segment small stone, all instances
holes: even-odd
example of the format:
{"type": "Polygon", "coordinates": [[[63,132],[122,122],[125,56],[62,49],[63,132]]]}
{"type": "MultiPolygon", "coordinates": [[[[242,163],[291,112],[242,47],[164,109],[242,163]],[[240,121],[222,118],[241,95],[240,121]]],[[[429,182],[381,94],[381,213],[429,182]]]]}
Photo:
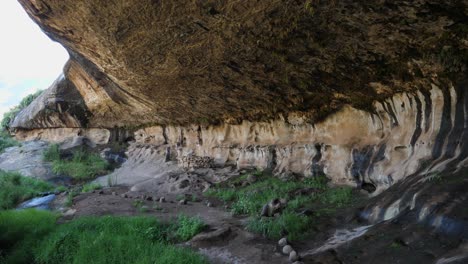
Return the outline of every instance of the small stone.
{"type": "Polygon", "coordinates": [[[147,196],[146,199],[148,201],[153,201],[153,197],[151,196],[147,196]]]}
{"type": "Polygon", "coordinates": [[[296,261],[294,262],[292,263],[294,264],[305,264],[301,261],[296,261]]]}
{"type": "Polygon", "coordinates": [[[159,200],[160,203],[164,203],[166,201],[165,198],[166,197],[161,197],[159,200]]]}
{"type": "Polygon", "coordinates": [[[282,238],[278,241],[278,245],[281,247],[283,247],[287,245],[287,238],[282,238]]]}
{"type": "Polygon", "coordinates": [[[293,248],[289,245],[285,245],[282,249],[283,254],[287,254],[287,255],[291,253],[293,250],[293,248]]]}
{"type": "Polygon", "coordinates": [[[265,204],[262,208],[260,216],[269,216],[269,208],[268,204],[265,204]]]}
{"type": "Polygon", "coordinates": [[[185,199],[183,199],[179,201],[179,204],[182,205],[186,205],[187,204],[187,200],[185,199]]]}
{"type": "Polygon", "coordinates": [[[126,194],[121,194],[121,197],[124,198],[128,198],[128,195],[126,194]]]}
{"type": "Polygon", "coordinates": [[[257,177],[255,175],[251,174],[246,178],[248,179],[246,179],[248,183],[252,184],[256,182],[257,181],[257,177]]]}
{"type": "Polygon", "coordinates": [[[212,203],[210,202],[209,202],[205,205],[208,207],[213,207],[212,203]]]}
{"type": "Polygon", "coordinates": [[[73,216],[76,212],[78,210],[74,209],[70,209],[68,210],[64,213],[63,214],[64,218],[65,217],[73,216]]]}
{"type": "Polygon", "coordinates": [[[293,250],[293,252],[292,250],[289,254],[289,261],[294,262],[298,260],[298,256],[297,252],[293,250]]]}
{"type": "Polygon", "coordinates": [[[113,197],[114,196],[117,196],[117,193],[116,192],[112,192],[113,197]]]}
{"type": "Polygon", "coordinates": [[[97,193],[100,195],[104,194],[104,192],[105,191],[101,190],[97,193]]]}

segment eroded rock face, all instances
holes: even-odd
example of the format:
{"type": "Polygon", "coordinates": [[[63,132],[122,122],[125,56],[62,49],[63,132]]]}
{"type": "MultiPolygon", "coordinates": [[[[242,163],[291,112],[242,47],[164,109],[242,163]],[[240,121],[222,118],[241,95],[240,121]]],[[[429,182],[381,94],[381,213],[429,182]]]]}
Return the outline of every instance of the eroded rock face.
{"type": "MultiPolygon", "coordinates": [[[[307,121],[315,121],[347,104],[367,109],[375,99],[382,99],[398,92],[430,88],[431,83],[441,84],[458,83],[458,77],[466,75],[467,52],[466,37],[467,0],[380,1],[340,1],[240,1],[108,0],[81,1],[67,0],[19,0],[29,14],[51,38],[63,44],[70,53],[71,59],[64,72],[69,88],[78,91],[90,114],[84,123],[91,127],[136,126],[152,124],[180,124],[255,121],[273,120],[296,111],[307,121]]],[[[61,120],[52,123],[30,115],[15,122],[17,128],[68,127],[68,123],[61,120]]]]}
{"type": "MultiPolygon", "coordinates": [[[[193,171],[204,167],[209,171],[217,167],[233,166],[240,170],[245,169],[270,169],[277,175],[299,174],[308,177],[325,174],[335,183],[355,186],[370,190],[377,194],[410,175],[457,171],[468,165],[468,149],[466,138],[468,129],[466,114],[468,110],[468,99],[465,86],[455,87],[446,90],[433,86],[429,92],[402,93],[382,102],[375,102],[376,113],[371,113],[350,107],[345,108],[329,117],[323,122],[312,125],[304,122],[291,125],[286,119],[269,122],[244,122],[238,125],[199,126],[155,126],[137,130],[134,136],[136,142],[127,151],[128,160],[113,176],[120,178],[119,184],[133,184],[157,178],[161,181],[167,181],[170,173],[183,173],[183,170],[193,171]]],[[[219,176],[212,178],[209,182],[219,181],[219,176]]],[[[53,134],[51,130],[43,135],[53,134]]],[[[141,186],[149,186],[146,182],[141,186]]],[[[295,120],[301,119],[294,115],[295,120]]]]}
{"type": "Polygon", "coordinates": [[[295,173],[307,176],[326,174],[334,183],[360,186],[365,183],[375,185],[378,193],[407,176],[423,170],[425,173],[450,169],[456,170],[467,165],[468,149],[466,138],[468,130],[466,114],[468,107],[468,99],[466,95],[466,86],[454,87],[446,90],[433,86],[430,92],[402,93],[382,102],[375,103],[376,114],[349,107],[345,108],[329,117],[323,122],[312,125],[306,123],[291,125],[285,119],[269,122],[244,122],[239,125],[177,127],[171,126],[146,128],[135,132],[135,139],[140,143],[169,146],[172,152],[177,152],[177,159],[182,160],[187,156],[212,157],[218,166],[235,165],[240,169],[247,168],[271,169],[276,174],[295,173]]]}
{"type": "Polygon", "coordinates": [[[15,119],[12,125],[19,139],[45,139],[61,141],[69,137],[84,136],[96,144],[135,139],[134,156],[129,155],[129,167],[143,167],[147,162],[150,169],[142,169],[144,178],[161,174],[137,146],[154,149],[148,156],[162,162],[173,162],[186,169],[223,166],[270,169],[276,174],[327,175],[334,183],[361,186],[377,193],[413,173],[454,170],[467,165],[466,133],[467,129],[467,33],[468,2],[464,0],[435,1],[431,0],[411,1],[224,1],[106,0],[84,1],[60,0],[19,0],[29,14],[49,36],[66,47],[71,57],[64,70],[64,75],[45,93],[15,119]]]}

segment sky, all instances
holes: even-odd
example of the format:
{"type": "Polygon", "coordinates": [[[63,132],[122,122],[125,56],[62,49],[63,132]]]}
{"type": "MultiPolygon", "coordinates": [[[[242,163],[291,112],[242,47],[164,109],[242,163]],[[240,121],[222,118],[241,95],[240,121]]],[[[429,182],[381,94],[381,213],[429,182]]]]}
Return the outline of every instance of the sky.
{"type": "Polygon", "coordinates": [[[16,0],[0,0],[0,119],[6,111],[20,102],[23,97],[40,89],[45,89],[49,87],[62,71],[64,65],[68,58],[68,54],[64,48],[59,44],[49,39],[41,30],[29,17],[16,0]]]}

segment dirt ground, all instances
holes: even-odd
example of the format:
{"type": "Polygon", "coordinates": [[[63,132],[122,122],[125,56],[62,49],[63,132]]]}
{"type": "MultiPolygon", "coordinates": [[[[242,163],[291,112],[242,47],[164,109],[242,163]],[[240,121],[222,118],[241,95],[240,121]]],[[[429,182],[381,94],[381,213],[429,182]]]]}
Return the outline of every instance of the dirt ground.
{"type": "MultiPolygon", "coordinates": [[[[112,187],[87,193],[80,194],[74,198],[72,206],[66,209],[62,221],[66,221],[83,216],[98,216],[111,215],[130,216],[143,215],[156,217],[162,221],[171,221],[181,214],[200,217],[208,226],[204,233],[190,241],[181,245],[191,247],[203,254],[213,263],[291,263],[286,255],[281,254],[276,241],[266,239],[259,235],[248,232],[244,227],[247,218],[234,216],[226,209],[224,204],[215,198],[207,198],[200,194],[186,196],[187,204],[179,204],[180,196],[165,196],[165,202],[159,202],[160,197],[154,197],[150,193],[134,192],[130,191],[128,187],[112,187]]],[[[328,249],[314,254],[310,254],[311,250],[329,244],[326,240],[339,230],[350,230],[354,227],[364,226],[369,224],[361,221],[357,215],[358,210],[362,209],[362,203],[342,210],[330,219],[319,219],[312,235],[308,240],[291,244],[302,256],[301,263],[466,263],[464,258],[458,259],[468,251],[467,243],[463,239],[451,237],[431,231],[420,225],[414,223],[414,217],[411,213],[405,214],[397,218],[370,226],[366,233],[339,246],[333,245],[328,249]],[[439,262],[448,260],[452,262],[439,262]]],[[[66,199],[66,194],[60,194],[54,203],[56,208],[61,207],[66,199]]]]}

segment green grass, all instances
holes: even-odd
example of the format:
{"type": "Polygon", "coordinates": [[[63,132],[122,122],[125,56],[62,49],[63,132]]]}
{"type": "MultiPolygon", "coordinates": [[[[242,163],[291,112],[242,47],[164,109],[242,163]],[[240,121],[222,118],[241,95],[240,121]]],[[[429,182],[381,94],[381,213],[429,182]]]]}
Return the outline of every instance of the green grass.
{"type": "Polygon", "coordinates": [[[92,191],[101,189],[103,187],[100,184],[96,183],[90,183],[83,185],[82,189],[82,193],[90,192],[92,191]]]}
{"type": "Polygon", "coordinates": [[[44,160],[46,161],[53,162],[59,160],[60,160],[61,157],[59,145],[57,144],[52,144],[44,151],[43,156],[44,160]]]}
{"type": "Polygon", "coordinates": [[[217,197],[222,200],[230,204],[231,211],[237,215],[247,215],[251,217],[247,224],[247,229],[253,232],[260,233],[269,238],[273,239],[277,239],[283,236],[287,236],[289,240],[299,240],[307,236],[309,231],[313,224],[314,217],[319,216],[326,216],[334,213],[336,209],[349,204],[352,199],[352,189],[348,187],[331,188],[327,186],[327,179],[323,176],[319,177],[307,178],[301,181],[295,180],[283,181],[275,177],[267,175],[260,175],[256,172],[258,180],[254,183],[243,187],[238,184],[239,179],[246,179],[245,174],[224,184],[220,184],[215,188],[208,190],[204,195],[217,197]],[[277,198],[284,198],[288,200],[287,206],[284,208],[283,213],[276,217],[259,217],[261,208],[270,201],[277,198]],[[305,188],[313,188],[314,192],[307,195],[294,195],[295,191],[305,188]],[[300,215],[300,211],[305,209],[313,209],[315,216],[300,215]],[[239,186],[237,187],[221,187],[226,186],[239,186]]]}
{"type": "Polygon", "coordinates": [[[176,247],[171,244],[190,239],[195,233],[182,232],[186,237],[179,236],[180,229],[194,231],[193,227],[199,225],[198,221],[191,218],[180,218],[173,224],[165,224],[152,217],[117,217],[113,216],[95,217],[83,217],[61,225],[56,225],[56,215],[43,211],[28,210],[24,211],[7,211],[0,213],[0,243],[2,251],[0,255],[5,263],[39,263],[43,264],[68,263],[118,263],[183,263],[189,264],[208,263],[203,257],[186,248],[176,247]]]}
{"type": "Polygon", "coordinates": [[[180,240],[184,241],[188,240],[194,236],[202,231],[206,226],[200,218],[190,217],[182,215],[181,214],[178,218],[178,226],[175,233],[177,238],[180,240]]]}
{"type": "Polygon", "coordinates": [[[34,197],[41,193],[54,190],[54,187],[50,184],[46,182],[29,177],[25,177],[18,173],[14,172],[7,172],[0,170],[0,210],[10,209],[13,208],[21,202],[34,197]]]}
{"type": "Polygon", "coordinates": [[[42,241],[44,237],[54,229],[56,224],[55,224],[58,215],[45,211],[31,209],[18,211],[13,210],[7,211],[0,211],[0,263],[7,263],[11,264],[18,263],[34,263],[34,256],[35,246],[42,241]]]}
{"type": "Polygon", "coordinates": [[[7,148],[20,145],[20,143],[13,139],[9,134],[4,131],[1,131],[0,129],[0,154],[7,148]]]}
{"type": "Polygon", "coordinates": [[[99,175],[105,174],[108,170],[109,166],[108,162],[102,158],[97,154],[88,152],[83,149],[73,150],[72,157],[67,159],[62,157],[60,150],[58,145],[54,144],[49,147],[43,154],[44,160],[52,162],[52,169],[54,173],[67,175],[79,180],[85,180],[94,178],[99,175]]]}

